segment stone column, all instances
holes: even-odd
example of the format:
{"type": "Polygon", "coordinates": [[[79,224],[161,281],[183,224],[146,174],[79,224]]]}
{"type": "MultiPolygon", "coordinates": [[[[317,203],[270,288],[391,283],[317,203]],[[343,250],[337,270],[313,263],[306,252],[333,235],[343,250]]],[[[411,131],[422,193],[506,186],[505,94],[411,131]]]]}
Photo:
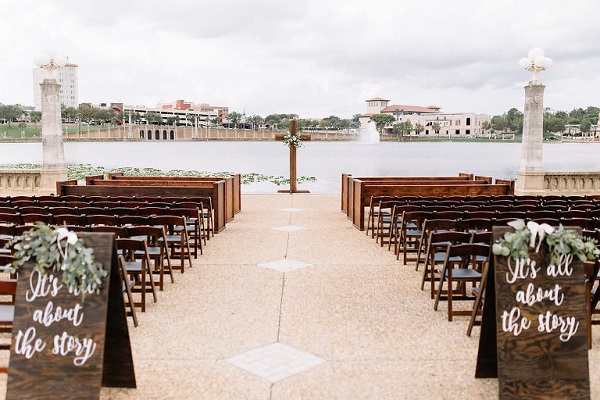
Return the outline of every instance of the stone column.
{"type": "Polygon", "coordinates": [[[517,180],[515,188],[515,195],[522,195],[529,194],[538,195],[543,195],[545,192],[543,187],[544,183],[544,173],[542,169],[543,118],[543,95],[545,87],[538,80],[530,81],[525,88],[525,96],[523,130],[520,165],[517,175],[517,180]]]}
{"type": "Polygon", "coordinates": [[[41,183],[42,190],[55,193],[56,189],[56,181],[67,180],[67,172],[64,157],[64,149],[62,132],[61,109],[59,98],[60,85],[56,81],[56,79],[44,79],[41,84],[42,128],[42,143],[43,159],[41,183]]]}

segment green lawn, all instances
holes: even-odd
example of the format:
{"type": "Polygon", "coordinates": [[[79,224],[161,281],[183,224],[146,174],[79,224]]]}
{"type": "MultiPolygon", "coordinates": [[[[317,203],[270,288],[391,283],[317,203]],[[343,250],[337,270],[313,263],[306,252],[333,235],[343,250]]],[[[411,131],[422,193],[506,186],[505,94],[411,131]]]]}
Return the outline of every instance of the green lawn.
{"type": "MultiPolygon", "coordinates": [[[[11,123],[10,128],[8,124],[0,124],[0,138],[30,138],[37,137],[41,138],[41,122],[35,124],[31,123],[27,123],[23,133],[18,123],[11,123]]],[[[79,124],[62,124],[63,133],[77,133],[79,129],[79,124]]],[[[81,124],[81,131],[84,132],[92,131],[103,129],[108,129],[109,125],[99,126],[89,126],[81,124]]],[[[116,126],[111,126],[112,130],[116,126]]]]}

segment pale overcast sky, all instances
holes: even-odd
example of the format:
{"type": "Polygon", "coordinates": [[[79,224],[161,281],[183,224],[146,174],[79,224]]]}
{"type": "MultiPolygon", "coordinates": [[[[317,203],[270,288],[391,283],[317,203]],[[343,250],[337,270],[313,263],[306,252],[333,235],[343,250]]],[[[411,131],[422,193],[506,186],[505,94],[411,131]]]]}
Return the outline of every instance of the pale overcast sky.
{"type": "Polygon", "coordinates": [[[180,100],[224,106],[245,114],[297,113],[302,118],[322,118],[333,114],[345,118],[365,111],[365,99],[384,96],[394,104],[442,106],[442,111],[499,114],[513,107],[523,109],[523,88],[531,74],[518,68],[518,61],[533,47],[542,47],[555,64],[539,76],[546,86],[544,106],[567,111],[577,107],[600,106],[600,5],[599,1],[512,0],[508,1],[356,0],[150,0],[134,1],[0,0],[0,103],[33,105],[32,59],[51,49],[79,65],[79,102],[118,102],[148,106],[180,100]]]}

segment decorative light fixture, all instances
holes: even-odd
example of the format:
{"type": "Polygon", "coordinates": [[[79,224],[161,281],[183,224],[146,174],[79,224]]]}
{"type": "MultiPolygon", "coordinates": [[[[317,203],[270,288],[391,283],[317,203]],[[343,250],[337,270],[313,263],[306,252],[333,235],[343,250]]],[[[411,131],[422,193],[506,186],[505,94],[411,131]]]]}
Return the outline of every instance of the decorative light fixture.
{"type": "Polygon", "coordinates": [[[547,69],[552,66],[553,62],[551,58],[545,57],[544,50],[536,47],[530,50],[527,57],[521,58],[519,61],[519,66],[533,73],[531,81],[533,82],[538,81],[537,75],[538,73],[547,69]]]}
{"type": "Polygon", "coordinates": [[[42,54],[34,59],[34,64],[46,72],[48,77],[52,78],[55,70],[65,66],[67,62],[67,58],[62,56],[57,56],[53,54],[42,54]]]}

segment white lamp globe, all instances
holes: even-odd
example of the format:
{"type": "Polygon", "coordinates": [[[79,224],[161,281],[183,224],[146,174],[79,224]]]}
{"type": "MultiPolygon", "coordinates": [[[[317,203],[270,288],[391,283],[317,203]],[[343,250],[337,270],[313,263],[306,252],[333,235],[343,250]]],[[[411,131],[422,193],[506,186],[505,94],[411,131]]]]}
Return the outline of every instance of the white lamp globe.
{"type": "Polygon", "coordinates": [[[535,47],[530,50],[528,54],[528,58],[533,61],[534,60],[538,57],[541,56],[543,57],[544,55],[544,50],[538,47],[535,47]]]}
{"type": "Polygon", "coordinates": [[[58,67],[62,67],[66,65],[67,61],[68,60],[64,57],[62,56],[58,56],[54,58],[54,62],[57,66],[58,67]]]}
{"type": "Polygon", "coordinates": [[[50,63],[50,58],[47,54],[43,54],[38,56],[34,59],[34,63],[39,67],[41,67],[50,63]]]}
{"type": "Polygon", "coordinates": [[[520,68],[527,69],[531,64],[531,60],[528,58],[524,57],[520,59],[518,64],[520,68]]]}

